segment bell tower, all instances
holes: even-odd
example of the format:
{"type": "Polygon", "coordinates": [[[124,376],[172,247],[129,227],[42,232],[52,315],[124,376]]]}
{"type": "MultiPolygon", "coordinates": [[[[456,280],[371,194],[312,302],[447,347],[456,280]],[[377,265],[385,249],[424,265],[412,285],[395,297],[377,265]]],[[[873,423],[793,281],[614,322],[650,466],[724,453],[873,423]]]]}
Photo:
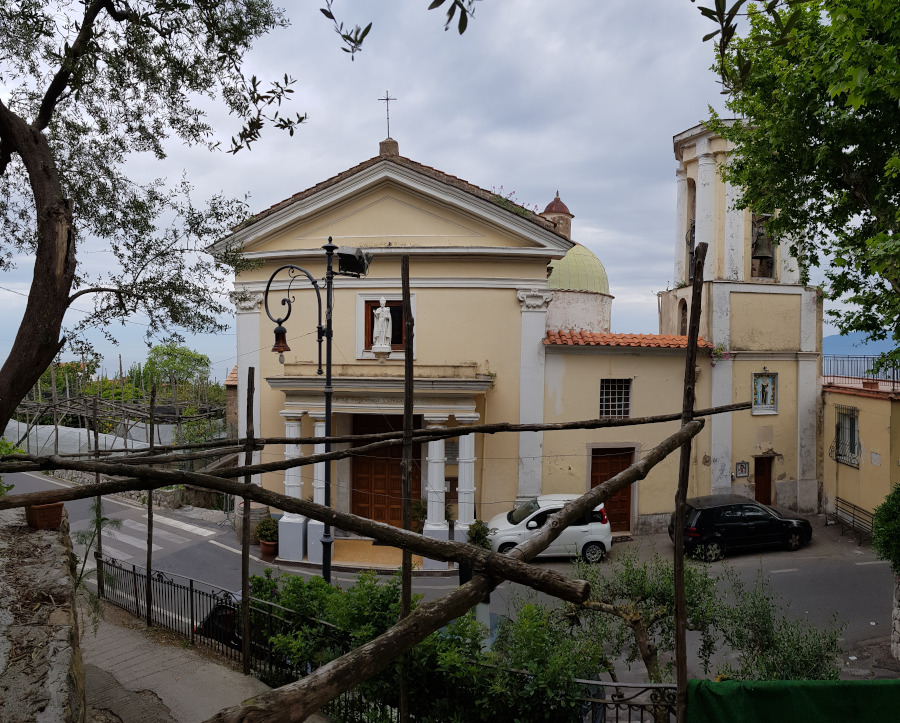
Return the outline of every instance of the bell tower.
{"type": "Polygon", "coordinates": [[[800,285],[799,265],[786,244],[774,245],[765,225],[770,217],[735,207],[741,190],[724,181],[720,171],[727,163],[734,146],[702,124],[674,136],[677,196],[674,241],[674,288],[659,294],[659,333],[683,336],[687,331],[690,313],[693,258],[696,245],[706,241],[708,248],[704,267],[700,335],[715,347],[711,356],[698,361],[700,383],[709,383],[714,406],[751,400],[752,410],[718,415],[709,420],[711,443],[710,465],[711,493],[738,493],[764,502],[809,512],[818,508],[816,409],[821,348],[821,306],[816,289],[800,285]]]}

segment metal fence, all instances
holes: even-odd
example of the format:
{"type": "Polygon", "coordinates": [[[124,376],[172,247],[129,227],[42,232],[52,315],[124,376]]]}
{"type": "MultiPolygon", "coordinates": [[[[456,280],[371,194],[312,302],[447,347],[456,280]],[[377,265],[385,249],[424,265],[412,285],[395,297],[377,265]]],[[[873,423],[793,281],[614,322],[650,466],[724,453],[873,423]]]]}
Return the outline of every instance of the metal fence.
{"type": "MultiPolygon", "coordinates": [[[[152,624],[175,632],[196,643],[210,647],[230,659],[242,661],[243,637],[240,622],[240,594],[191,579],[154,570],[150,576],[152,624]]],[[[270,641],[274,636],[291,631],[301,622],[296,614],[276,604],[251,598],[250,605],[250,664],[252,672],[269,685],[280,685],[299,677],[296,667],[284,656],[278,653],[270,641]]],[[[146,587],[148,580],[145,568],[135,565],[126,565],[108,556],[99,556],[95,554],[98,570],[103,582],[98,591],[103,599],[143,619],[147,619],[146,587]]]]}
{"type": "MultiPolygon", "coordinates": [[[[243,639],[240,623],[240,594],[180,576],[157,571],[150,574],[152,624],[174,631],[196,644],[206,645],[234,661],[242,661],[243,639]]],[[[250,598],[250,656],[252,672],[269,685],[279,686],[298,679],[316,667],[317,661],[291,659],[271,643],[273,637],[314,625],[318,634],[324,629],[336,655],[351,650],[351,641],[332,625],[305,617],[274,603],[250,598]]],[[[675,685],[613,683],[576,679],[575,683],[580,686],[578,723],[674,721],[675,685]]],[[[103,599],[143,619],[147,618],[146,594],[148,581],[145,567],[124,564],[113,558],[95,554],[99,576],[103,581],[98,590],[103,599]]],[[[364,694],[360,689],[353,689],[329,703],[324,710],[331,718],[342,723],[397,721],[400,715],[395,702],[364,694]]],[[[410,721],[421,723],[431,720],[412,713],[410,721]]],[[[449,689],[445,695],[452,696],[455,692],[449,689]]]]}
{"type": "Polygon", "coordinates": [[[900,390],[900,369],[894,367],[881,369],[877,373],[873,369],[878,357],[872,356],[847,356],[823,355],[823,374],[824,382],[842,386],[847,386],[887,391],[895,391],[900,390]]]}

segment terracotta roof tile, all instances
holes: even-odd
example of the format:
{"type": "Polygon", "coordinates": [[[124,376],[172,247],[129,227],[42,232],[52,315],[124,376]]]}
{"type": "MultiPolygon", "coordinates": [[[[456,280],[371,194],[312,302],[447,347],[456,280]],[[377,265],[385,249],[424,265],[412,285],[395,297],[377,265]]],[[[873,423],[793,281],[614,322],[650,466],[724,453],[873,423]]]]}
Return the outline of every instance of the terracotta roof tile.
{"type": "Polygon", "coordinates": [[[381,162],[395,163],[469,193],[522,217],[543,228],[562,236],[556,229],[555,223],[509,200],[457,177],[399,155],[378,155],[360,163],[307,189],[299,192],[259,212],[232,229],[233,232],[246,228],[277,211],[298,201],[311,196],[381,162]],[[509,208],[514,205],[517,210],[509,208]]]}
{"type": "MultiPolygon", "coordinates": [[[[596,346],[619,347],[670,348],[687,348],[687,336],[674,335],[611,333],[597,333],[585,331],[563,330],[549,330],[542,344],[557,346],[596,346]]],[[[701,338],[698,341],[698,347],[711,349],[713,345],[701,338]]]]}
{"type": "Polygon", "coordinates": [[[238,367],[236,364],[229,374],[224,383],[225,386],[237,386],[238,382],[238,367]]]}

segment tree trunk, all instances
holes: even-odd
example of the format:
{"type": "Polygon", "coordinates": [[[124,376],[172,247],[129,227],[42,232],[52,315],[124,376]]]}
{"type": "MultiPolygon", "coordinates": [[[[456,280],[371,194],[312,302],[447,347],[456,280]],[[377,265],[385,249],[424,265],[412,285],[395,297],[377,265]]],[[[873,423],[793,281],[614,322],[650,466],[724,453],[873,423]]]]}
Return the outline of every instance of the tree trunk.
{"type": "Polygon", "coordinates": [[[896,659],[900,660],[900,575],[894,574],[894,593],[892,619],[891,638],[891,653],[896,659]]]}
{"type": "Polygon", "coordinates": [[[25,165],[34,199],[37,223],[37,240],[33,276],[26,308],[12,347],[0,373],[0,429],[5,428],[16,407],[50,364],[61,348],[64,340],[60,340],[61,323],[69,304],[69,296],[76,267],[72,204],[63,195],[58,171],[46,138],[0,102],[0,136],[3,140],[0,150],[0,162],[7,162],[14,152],[18,154],[25,165]]]}

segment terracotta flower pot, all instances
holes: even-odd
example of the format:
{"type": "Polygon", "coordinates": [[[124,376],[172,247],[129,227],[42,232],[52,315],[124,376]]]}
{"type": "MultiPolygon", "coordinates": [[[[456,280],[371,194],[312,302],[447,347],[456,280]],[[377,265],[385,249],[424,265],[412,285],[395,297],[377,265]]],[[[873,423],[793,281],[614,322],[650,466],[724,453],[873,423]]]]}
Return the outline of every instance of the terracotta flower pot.
{"type": "Polygon", "coordinates": [[[278,541],[272,542],[261,540],[259,542],[260,551],[261,555],[266,556],[277,556],[278,548],[278,541]]]}
{"type": "Polygon", "coordinates": [[[35,505],[25,507],[26,517],[26,521],[29,526],[35,529],[58,529],[61,523],[63,507],[63,502],[35,505]]]}

